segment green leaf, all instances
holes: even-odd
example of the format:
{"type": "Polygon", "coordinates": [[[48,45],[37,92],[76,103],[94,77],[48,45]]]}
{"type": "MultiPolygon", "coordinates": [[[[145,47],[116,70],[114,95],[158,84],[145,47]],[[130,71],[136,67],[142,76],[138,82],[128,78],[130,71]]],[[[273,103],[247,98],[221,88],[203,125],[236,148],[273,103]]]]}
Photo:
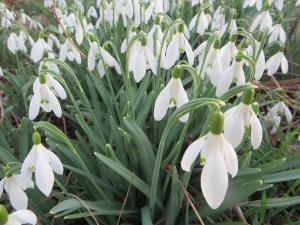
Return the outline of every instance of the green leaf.
{"type": "MultiPolygon", "coordinates": [[[[297,196],[293,197],[289,197],[271,198],[267,199],[266,208],[268,209],[273,208],[288,207],[300,204],[300,196],[297,196]]],[[[247,204],[247,206],[254,207],[261,207],[261,200],[256,200],[258,201],[254,201],[247,204]]]]}

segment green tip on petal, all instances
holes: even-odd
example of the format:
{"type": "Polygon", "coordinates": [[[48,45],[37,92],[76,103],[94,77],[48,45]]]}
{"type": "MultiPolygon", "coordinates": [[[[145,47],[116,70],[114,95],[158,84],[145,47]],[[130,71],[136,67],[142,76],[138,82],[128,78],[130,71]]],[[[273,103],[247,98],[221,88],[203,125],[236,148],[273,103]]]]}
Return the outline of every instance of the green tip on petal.
{"type": "Polygon", "coordinates": [[[36,132],[34,132],[32,136],[32,140],[34,145],[37,145],[41,143],[41,137],[40,133],[36,132]]]}
{"type": "Polygon", "coordinates": [[[181,70],[179,66],[175,66],[173,69],[172,73],[172,77],[176,79],[179,79],[181,75],[181,70]]]}
{"type": "Polygon", "coordinates": [[[218,135],[222,133],[224,128],[224,115],[222,111],[218,110],[214,112],[213,112],[210,119],[210,132],[213,134],[218,135]]]}
{"type": "Polygon", "coordinates": [[[242,98],[242,102],[246,105],[250,105],[253,101],[255,93],[254,89],[249,89],[245,91],[242,98]]]}
{"type": "Polygon", "coordinates": [[[5,225],[7,223],[8,219],[8,213],[6,207],[4,205],[0,205],[0,225],[5,225]]]}

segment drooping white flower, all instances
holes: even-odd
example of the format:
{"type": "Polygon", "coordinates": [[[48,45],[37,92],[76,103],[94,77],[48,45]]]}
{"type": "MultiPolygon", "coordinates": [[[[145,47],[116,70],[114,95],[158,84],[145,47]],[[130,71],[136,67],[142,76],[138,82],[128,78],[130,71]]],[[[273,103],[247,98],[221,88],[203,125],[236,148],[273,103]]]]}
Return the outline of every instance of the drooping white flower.
{"type": "MultiPolygon", "coordinates": [[[[154,117],[156,121],[158,121],[162,120],[165,116],[168,110],[168,108],[171,108],[176,106],[177,109],[188,102],[188,97],[186,92],[182,84],[180,77],[180,71],[178,71],[175,67],[173,74],[173,76],[169,82],[166,86],[160,93],[157,98],[155,102],[154,111],[154,117]]],[[[189,115],[188,113],[184,115],[179,119],[179,120],[184,123],[188,120],[189,115]]]]}
{"type": "Polygon", "coordinates": [[[281,102],[276,103],[268,112],[264,119],[271,127],[272,125],[271,134],[276,133],[277,129],[278,130],[281,120],[281,115],[283,115],[285,116],[288,123],[290,123],[292,120],[292,114],[290,110],[283,101],[279,101],[281,102]]]}
{"type": "Polygon", "coordinates": [[[255,5],[256,4],[256,0],[245,0],[243,4],[243,8],[251,7],[255,5]]]}
{"type": "Polygon", "coordinates": [[[33,146],[23,163],[20,176],[24,179],[24,182],[31,182],[32,174],[35,173],[35,182],[38,188],[41,192],[47,196],[49,196],[52,190],[54,183],[54,172],[59,175],[63,175],[63,166],[60,160],[54,153],[42,145],[40,134],[36,131],[33,135],[33,146]]]}
{"type": "Polygon", "coordinates": [[[216,40],[213,47],[209,52],[205,60],[204,67],[205,71],[201,74],[201,78],[204,79],[205,75],[206,73],[211,82],[216,88],[223,74],[223,69],[222,60],[223,60],[220,55],[220,48],[219,50],[220,43],[220,39],[216,40]]]}
{"type": "Polygon", "coordinates": [[[178,28],[178,32],[174,35],[173,36],[171,41],[167,48],[166,52],[165,69],[169,69],[175,64],[178,59],[179,61],[180,53],[181,53],[185,52],[187,56],[189,65],[193,65],[194,63],[194,54],[192,49],[188,41],[184,35],[184,24],[180,24],[178,28]]]}
{"type": "Polygon", "coordinates": [[[250,28],[251,33],[259,27],[259,30],[262,31],[265,29],[269,30],[272,26],[272,22],[273,22],[272,18],[268,10],[267,10],[260,12],[260,13],[254,20],[250,28]]]}
{"type": "Polygon", "coordinates": [[[295,5],[296,7],[300,5],[300,0],[297,0],[296,4],[295,5]]]}
{"type": "Polygon", "coordinates": [[[235,42],[236,36],[232,36],[230,41],[225,44],[220,50],[220,56],[222,59],[222,64],[225,69],[229,67],[232,61],[234,61],[234,59],[238,52],[238,50],[235,44],[235,42]]]}
{"type": "Polygon", "coordinates": [[[90,6],[87,12],[87,17],[91,17],[98,18],[97,10],[93,7],[95,6],[90,6]]]}
{"type": "Polygon", "coordinates": [[[19,210],[23,209],[27,209],[28,202],[28,198],[25,192],[24,191],[25,189],[23,185],[22,186],[22,181],[20,175],[10,174],[9,175],[4,177],[0,182],[0,198],[3,192],[3,188],[5,190],[9,198],[11,204],[14,209],[19,210]]]}
{"type": "Polygon", "coordinates": [[[47,78],[54,89],[56,94],[63,98],[65,97],[65,93],[64,90],[59,83],[55,81],[52,77],[42,73],[38,79],[40,79],[34,83],[33,90],[34,93],[32,98],[31,99],[29,107],[29,119],[34,120],[37,116],[39,113],[41,107],[45,112],[49,112],[53,111],[54,113],[57,117],[61,117],[62,113],[61,107],[59,102],[57,98],[53,92],[51,90],[47,83],[47,78]]]}
{"type": "Polygon", "coordinates": [[[81,64],[81,56],[77,49],[70,43],[68,39],[66,39],[65,43],[60,46],[59,58],[61,61],[65,61],[68,58],[69,61],[73,61],[75,59],[78,64],[81,64]]]}
{"type": "Polygon", "coordinates": [[[222,77],[219,78],[220,80],[217,85],[216,95],[219,97],[223,95],[226,91],[228,91],[233,80],[236,81],[237,86],[245,84],[245,76],[243,68],[244,63],[241,58],[237,57],[233,63],[227,68],[222,76],[222,77]]]}
{"type": "Polygon", "coordinates": [[[284,4],[284,0],[273,0],[274,3],[276,8],[280,11],[282,11],[284,4]]]}
{"type": "Polygon", "coordinates": [[[48,45],[43,38],[39,38],[38,40],[33,46],[31,50],[31,54],[30,57],[35,63],[39,61],[43,58],[44,53],[51,50],[50,46],[48,46],[48,45]]]}
{"type": "Polygon", "coordinates": [[[196,25],[196,31],[201,37],[204,34],[208,27],[212,19],[210,15],[205,13],[204,11],[201,11],[200,15],[198,14],[195,15],[192,19],[189,25],[189,30],[192,30],[196,25]]]}
{"type": "Polygon", "coordinates": [[[2,67],[0,65],[0,77],[5,75],[4,74],[2,67]]]}
{"type": "Polygon", "coordinates": [[[205,52],[205,50],[207,46],[207,41],[205,41],[201,43],[194,51],[194,57],[197,57],[199,54],[199,66],[198,66],[199,68],[202,63],[204,59],[203,57],[205,52]]]}
{"type": "Polygon", "coordinates": [[[275,42],[273,41],[278,41],[278,40],[284,44],[286,41],[286,34],[281,24],[277,24],[273,25],[271,29],[269,31],[269,36],[270,34],[269,38],[268,43],[275,42]]]}
{"type": "Polygon", "coordinates": [[[0,214],[1,220],[3,225],[17,225],[28,224],[35,225],[37,222],[37,218],[35,214],[32,211],[28,210],[18,210],[8,215],[7,208],[2,205],[0,205],[0,214]]]}
{"type": "Polygon", "coordinates": [[[121,48],[121,53],[125,53],[128,47],[129,42],[130,43],[134,36],[136,36],[136,32],[132,30],[128,33],[128,37],[125,39],[124,40],[122,43],[121,48]]]}
{"type": "Polygon", "coordinates": [[[137,42],[131,49],[129,55],[129,71],[132,71],[136,82],[140,82],[146,74],[146,70],[150,68],[152,72],[156,75],[157,71],[157,62],[151,50],[148,48],[147,43],[147,38],[143,37],[141,41],[137,42]]]}
{"type": "Polygon", "coordinates": [[[7,42],[7,46],[11,53],[16,54],[16,52],[20,50],[20,51],[27,52],[27,49],[25,43],[24,33],[22,32],[21,31],[19,37],[16,33],[12,32],[8,38],[7,42]]]}
{"type": "MultiPolygon", "coordinates": [[[[126,28],[128,23],[127,21],[128,19],[132,19],[134,11],[133,10],[133,6],[132,1],[122,0],[120,0],[116,2],[115,11],[116,15],[117,13],[117,19],[120,16],[122,16],[123,22],[123,24],[126,28]]],[[[117,20],[114,21],[117,22],[117,20]]]]}
{"type": "Polygon", "coordinates": [[[219,35],[220,36],[222,36],[223,35],[225,31],[227,26],[226,27],[225,20],[225,15],[224,10],[220,5],[214,13],[211,25],[211,29],[212,31],[216,31],[219,35]]]}
{"type": "Polygon", "coordinates": [[[52,49],[53,47],[54,44],[59,50],[60,48],[60,44],[61,46],[60,42],[57,37],[53,34],[49,34],[47,41],[48,46],[52,49]]]}
{"type": "Polygon", "coordinates": [[[223,118],[224,116],[222,112],[214,112],[211,118],[210,132],[206,135],[193,142],[187,149],[184,154],[181,163],[182,170],[189,172],[193,163],[199,154],[201,154],[201,160],[204,164],[201,175],[201,186],[202,192],[209,206],[214,209],[218,208],[224,200],[228,186],[228,172],[233,177],[235,177],[238,171],[238,161],[236,153],[233,147],[223,134],[223,118]]]}
{"type": "Polygon", "coordinates": [[[105,69],[104,65],[106,65],[110,67],[114,67],[118,74],[121,74],[121,69],[117,61],[103,48],[98,46],[96,42],[91,42],[90,45],[90,47],[88,55],[88,69],[89,71],[93,71],[96,65],[96,60],[98,60],[97,69],[101,78],[102,77],[105,75],[105,69]]]}
{"type": "Polygon", "coordinates": [[[79,44],[77,45],[81,45],[83,41],[84,35],[83,28],[80,22],[80,20],[77,20],[77,22],[75,30],[75,36],[76,42],[79,44]]]}
{"type": "MultiPolygon", "coordinates": [[[[251,129],[251,143],[254,149],[257,149],[260,145],[262,141],[262,127],[260,122],[251,106],[253,96],[250,96],[250,100],[245,98],[247,90],[243,97],[243,101],[238,105],[231,108],[225,112],[224,117],[225,117],[224,124],[224,134],[227,140],[231,143],[233,147],[237,147],[242,141],[245,133],[245,128],[250,127],[251,129]]],[[[254,90],[248,90],[253,91],[254,90]]]]}
{"type": "Polygon", "coordinates": [[[274,73],[278,71],[279,67],[281,67],[281,70],[284,74],[288,72],[288,62],[284,54],[283,49],[282,49],[268,59],[266,63],[267,74],[270,76],[274,74],[274,73]]]}

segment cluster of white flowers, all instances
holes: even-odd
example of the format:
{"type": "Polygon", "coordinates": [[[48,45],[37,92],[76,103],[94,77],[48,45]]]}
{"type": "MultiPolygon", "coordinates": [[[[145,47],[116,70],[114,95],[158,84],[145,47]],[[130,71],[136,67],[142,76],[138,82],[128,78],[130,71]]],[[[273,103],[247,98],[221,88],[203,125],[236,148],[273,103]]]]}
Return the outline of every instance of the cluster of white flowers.
{"type": "MultiPolygon", "coordinates": [[[[45,58],[54,58],[64,61],[87,65],[88,71],[97,71],[101,78],[105,75],[108,69],[113,69],[120,75],[123,70],[121,62],[101,44],[93,31],[100,28],[103,24],[115,26],[120,17],[128,31],[125,39],[119,48],[121,53],[128,55],[128,71],[132,72],[134,81],[138,84],[146,75],[148,69],[156,76],[160,69],[168,70],[174,68],[172,76],[157,97],[154,107],[154,117],[158,122],[165,117],[169,108],[174,107],[179,108],[189,102],[189,96],[181,79],[180,69],[173,67],[181,60],[186,59],[188,65],[196,67],[201,79],[215,88],[217,98],[232,88],[234,82],[236,87],[261,78],[266,70],[271,77],[281,68],[282,73],[288,73],[288,63],[284,54],[286,35],[280,20],[274,23],[270,12],[271,6],[280,11],[284,8],[284,0],[244,0],[243,8],[256,6],[258,14],[249,28],[253,42],[245,40],[244,46],[238,46],[238,37],[243,34],[243,29],[238,27],[235,13],[229,20],[221,4],[213,12],[212,7],[204,7],[203,0],[191,0],[191,7],[197,6],[199,10],[190,21],[176,20],[170,29],[163,29],[162,23],[167,20],[163,15],[171,10],[171,0],[154,0],[150,1],[130,0],[103,1],[98,0],[85,11],[83,1],[75,0],[76,10],[69,11],[65,1],[44,0],[44,7],[52,7],[58,21],[57,29],[62,36],[58,37],[57,33],[44,32],[43,26],[22,12],[22,21],[31,28],[40,30],[37,41],[21,30],[11,32],[7,40],[7,47],[13,55],[19,51],[26,53],[30,48],[30,58],[35,63],[39,63],[39,74],[33,85],[33,93],[29,107],[29,117],[32,121],[37,118],[41,108],[46,112],[53,112],[57,117],[61,117],[63,112],[59,101],[67,98],[66,90],[49,70],[59,75],[60,71],[56,64],[44,61],[45,58]],[[262,40],[265,34],[268,39],[267,44],[277,43],[278,49],[274,55],[266,57],[262,40]],[[189,42],[191,34],[199,35],[201,41],[196,48],[189,42]],[[149,24],[152,18],[154,24],[146,33],[138,31],[142,24],[149,24]],[[252,78],[246,77],[246,71],[253,62],[255,73],[252,78]],[[84,44],[89,47],[86,62],[82,63],[85,59],[80,49],[84,44]],[[225,34],[229,35],[229,39],[222,44],[225,34]],[[189,22],[188,28],[184,22],[189,22]]],[[[210,132],[198,139],[188,147],[183,156],[181,164],[183,170],[190,171],[194,161],[201,151],[201,161],[204,165],[201,177],[201,186],[204,196],[211,208],[218,208],[224,200],[228,186],[228,172],[233,178],[238,173],[238,160],[234,149],[242,143],[246,128],[251,128],[251,143],[254,149],[258,149],[262,141],[262,127],[253,107],[254,90],[248,90],[243,93],[241,102],[227,110],[224,114],[218,110],[212,113],[210,132]]],[[[20,174],[8,173],[0,183],[0,192],[4,188],[10,199],[12,206],[17,210],[26,210],[28,199],[24,191],[29,188],[33,188],[32,176],[35,172],[35,183],[40,191],[49,197],[54,183],[54,173],[63,174],[63,167],[58,157],[42,145],[40,136],[36,131],[33,135],[33,147],[23,163],[20,174]]],[[[279,114],[284,113],[288,121],[292,121],[292,114],[282,101],[270,110],[265,119],[273,124],[272,133],[278,128],[281,118],[279,114]]],[[[10,28],[16,19],[15,13],[7,9],[4,4],[0,3],[1,27],[10,28]]],[[[29,211],[18,211],[10,215],[9,220],[21,217],[29,211]]],[[[186,123],[190,117],[188,113],[179,118],[181,122],[186,123]]],[[[36,220],[31,213],[27,222],[34,224],[36,220]]],[[[1,67],[0,75],[4,75],[1,67]]],[[[205,1],[208,5],[212,1],[205,1]]]]}

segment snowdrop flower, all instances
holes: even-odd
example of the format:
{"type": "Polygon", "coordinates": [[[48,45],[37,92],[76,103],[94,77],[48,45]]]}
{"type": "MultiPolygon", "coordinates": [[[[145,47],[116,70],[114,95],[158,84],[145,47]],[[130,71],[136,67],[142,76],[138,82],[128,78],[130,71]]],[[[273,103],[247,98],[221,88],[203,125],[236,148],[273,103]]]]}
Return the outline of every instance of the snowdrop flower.
{"type": "Polygon", "coordinates": [[[83,28],[79,20],[77,20],[77,22],[75,30],[75,38],[78,45],[81,45],[83,41],[84,36],[83,32],[83,28]]]}
{"type": "Polygon", "coordinates": [[[8,215],[7,209],[2,205],[0,205],[0,221],[1,225],[15,225],[30,224],[35,225],[37,222],[37,218],[35,214],[29,210],[18,210],[8,215]]]}
{"type": "Polygon", "coordinates": [[[180,24],[178,27],[178,32],[174,35],[173,36],[171,41],[167,48],[166,53],[166,58],[165,65],[166,69],[170,69],[175,63],[178,59],[179,61],[180,53],[181,53],[185,52],[187,56],[189,65],[193,65],[194,63],[194,56],[193,51],[189,43],[185,37],[183,31],[184,33],[184,24],[180,24]]]}
{"type": "Polygon", "coordinates": [[[276,104],[269,110],[267,114],[264,118],[267,123],[273,126],[271,133],[276,133],[277,130],[281,121],[281,119],[280,115],[285,115],[287,121],[289,124],[292,120],[292,114],[288,107],[287,107],[283,101],[281,101],[276,104]]]}
{"type": "Polygon", "coordinates": [[[7,46],[11,53],[16,54],[17,51],[20,50],[24,52],[27,52],[27,49],[25,45],[25,41],[24,37],[20,32],[20,34],[18,37],[16,33],[12,32],[8,38],[7,42],[7,46]]]}
{"type": "Polygon", "coordinates": [[[213,47],[209,52],[205,60],[204,66],[205,70],[204,73],[201,74],[201,78],[204,79],[205,73],[209,76],[208,77],[213,85],[216,87],[218,86],[219,81],[223,74],[223,70],[222,59],[220,55],[220,48],[219,50],[220,45],[220,41],[218,38],[215,42],[213,47]]]}
{"type": "Polygon", "coordinates": [[[212,112],[210,123],[210,132],[206,135],[193,142],[187,149],[184,154],[181,163],[182,170],[189,172],[193,163],[199,154],[201,154],[201,161],[204,165],[201,176],[201,186],[202,192],[206,201],[211,208],[215,209],[219,207],[223,201],[225,197],[228,186],[228,172],[233,177],[235,177],[238,171],[238,161],[236,153],[233,147],[223,134],[224,122],[224,114],[220,111],[212,112]]]}
{"type": "MultiPolygon", "coordinates": [[[[173,75],[170,81],[157,97],[154,108],[154,117],[156,121],[158,121],[162,120],[165,116],[169,108],[176,106],[177,109],[188,102],[188,97],[186,92],[182,84],[180,77],[180,69],[176,67],[175,67],[173,71],[173,75]]],[[[184,123],[187,122],[189,115],[190,114],[186,114],[179,118],[179,120],[184,123]]]]}
{"type": "Polygon", "coordinates": [[[70,43],[68,39],[66,39],[65,43],[60,46],[59,59],[59,60],[64,61],[65,61],[67,57],[69,61],[73,61],[75,59],[78,64],[81,64],[81,56],[77,49],[70,43]]]}
{"type": "Polygon", "coordinates": [[[297,0],[296,4],[295,5],[296,7],[300,5],[300,0],[297,0]]]}
{"type": "Polygon", "coordinates": [[[262,76],[265,69],[265,56],[263,48],[261,49],[260,50],[261,44],[261,40],[263,33],[261,32],[259,32],[257,39],[256,41],[255,39],[255,55],[253,55],[254,53],[252,45],[249,46],[246,50],[247,55],[251,58],[256,59],[255,62],[255,80],[260,80],[262,76]]]}
{"type": "Polygon", "coordinates": [[[257,149],[260,145],[262,141],[262,127],[259,120],[256,115],[253,109],[251,104],[253,100],[254,94],[254,90],[252,89],[244,92],[242,102],[238,105],[233,107],[226,111],[224,115],[225,118],[224,123],[224,134],[227,140],[231,143],[233,147],[237,147],[242,141],[245,132],[245,128],[251,127],[251,143],[254,149],[257,149]]]}
{"type": "Polygon", "coordinates": [[[128,47],[129,42],[130,43],[134,36],[136,36],[136,31],[135,33],[134,28],[132,28],[132,30],[128,33],[128,37],[125,39],[124,40],[122,43],[121,48],[121,53],[125,53],[128,47]]]}
{"type": "Polygon", "coordinates": [[[195,15],[192,19],[189,25],[189,30],[191,30],[196,26],[196,31],[200,36],[204,36],[203,35],[208,28],[209,25],[212,19],[210,15],[205,13],[204,11],[201,11],[200,15],[198,14],[195,15]]]}
{"type": "Polygon", "coordinates": [[[41,137],[38,132],[34,132],[32,138],[33,142],[33,146],[23,163],[21,170],[21,176],[24,181],[31,182],[32,174],[35,173],[35,181],[38,188],[41,192],[47,196],[49,196],[52,190],[54,183],[54,172],[59,175],[63,175],[63,166],[59,158],[51,151],[44,147],[41,141],[41,137]]]}
{"type": "Polygon", "coordinates": [[[284,0],[273,0],[274,3],[276,8],[280,11],[282,11],[284,4],[284,0]]]}
{"type": "Polygon", "coordinates": [[[89,71],[93,71],[96,65],[96,59],[98,59],[97,69],[99,73],[101,78],[105,75],[105,72],[104,63],[110,67],[114,67],[119,75],[120,73],[121,75],[121,69],[117,61],[103,48],[98,46],[96,42],[95,41],[90,43],[90,47],[88,55],[88,69],[89,71]]]}
{"type": "Polygon", "coordinates": [[[276,24],[274,25],[273,25],[271,29],[269,31],[269,36],[270,34],[268,42],[270,45],[270,43],[278,40],[284,44],[286,41],[286,34],[281,24],[276,24]]]}
{"type": "MultiPolygon", "coordinates": [[[[25,188],[22,185],[22,180],[20,176],[21,175],[16,175],[11,172],[6,171],[9,173],[6,173],[5,177],[0,181],[0,198],[3,192],[3,188],[5,190],[10,200],[10,202],[13,208],[17,210],[26,209],[27,207],[28,202],[28,198],[25,192],[24,193],[25,188]]],[[[3,168],[5,169],[3,170],[7,170],[9,166],[7,166],[3,168]]]]}
{"type": "MultiPolygon", "coordinates": [[[[47,77],[46,74],[42,73],[39,78],[38,82],[35,82],[34,86],[33,87],[33,91],[34,93],[32,98],[31,99],[29,107],[29,119],[34,120],[37,116],[39,113],[41,107],[45,112],[49,112],[53,111],[54,113],[57,117],[61,117],[62,113],[62,110],[59,102],[57,98],[53,92],[51,90],[47,84],[47,78],[49,79],[50,76],[47,77]]],[[[64,93],[62,91],[61,87],[56,85],[59,82],[54,82],[54,78],[52,81],[50,81],[53,86],[53,89],[55,86],[55,91],[62,97],[64,97],[64,93]]]]}
{"type": "Polygon", "coordinates": [[[245,75],[243,69],[244,62],[243,62],[242,58],[238,55],[235,60],[225,71],[222,77],[219,78],[220,80],[217,85],[216,95],[219,97],[223,95],[226,91],[228,91],[233,80],[236,80],[237,86],[245,84],[245,75]]]}
{"type": "Polygon", "coordinates": [[[265,29],[269,30],[272,26],[272,22],[273,22],[272,18],[268,10],[264,10],[266,11],[262,11],[254,20],[250,28],[250,32],[252,32],[258,28],[259,26],[259,30],[263,31],[265,29]]]}
{"type": "Polygon", "coordinates": [[[131,48],[129,56],[129,71],[133,71],[134,78],[137,83],[141,81],[145,75],[146,74],[146,70],[150,68],[152,72],[156,75],[157,71],[157,62],[151,50],[148,48],[147,43],[147,38],[146,36],[142,38],[142,40],[137,43],[131,48]]]}
{"type": "Polygon", "coordinates": [[[222,62],[223,68],[227,68],[231,65],[230,64],[234,59],[238,52],[238,50],[235,44],[236,39],[237,37],[236,35],[232,35],[229,42],[226,43],[220,50],[220,57],[222,58],[222,62]]]}
{"type": "Polygon", "coordinates": [[[5,75],[4,74],[2,67],[0,65],[0,77],[5,75]]]}
{"type": "Polygon", "coordinates": [[[201,43],[194,51],[194,57],[200,56],[198,57],[199,59],[199,64],[197,69],[199,69],[204,59],[203,58],[205,51],[205,50],[207,46],[207,41],[205,41],[201,43]]]}
{"type": "Polygon", "coordinates": [[[48,46],[52,49],[53,48],[53,44],[55,44],[55,45],[59,50],[60,48],[60,44],[61,46],[60,42],[56,36],[52,34],[49,34],[47,41],[48,46]]]}
{"type": "MultiPolygon", "coordinates": [[[[119,16],[117,16],[118,18],[121,14],[123,20],[123,24],[126,28],[127,26],[127,18],[132,19],[133,17],[133,12],[134,14],[133,8],[132,1],[122,0],[120,0],[116,2],[116,14],[119,16]]],[[[115,20],[116,22],[118,21],[116,20],[115,20]]]]}
{"type": "Polygon", "coordinates": [[[288,62],[285,56],[284,55],[284,49],[285,48],[281,47],[280,51],[279,51],[268,59],[266,63],[266,67],[267,73],[269,76],[273,75],[279,68],[280,66],[281,68],[282,73],[286,74],[288,70],[288,62]]]}
{"type": "Polygon", "coordinates": [[[255,5],[256,4],[256,0],[245,0],[243,4],[243,8],[251,7],[255,5]]]}
{"type": "Polygon", "coordinates": [[[50,46],[47,44],[43,38],[39,38],[37,42],[35,42],[31,50],[31,54],[30,57],[35,63],[39,61],[43,58],[44,53],[51,50],[50,46]]]}
{"type": "Polygon", "coordinates": [[[213,18],[211,25],[211,30],[214,31],[218,32],[219,36],[222,36],[224,33],[226,29],[225,20],[225,15],[220,5],[215,12],[213,18]]]}
{"type": "Polygon", "coordinates": [[[93,7],[95,6],[91,6],[88,10],[87,13],[87,17],[91,17],[98,18],[97,12],[95,8],[93,7]]]}

